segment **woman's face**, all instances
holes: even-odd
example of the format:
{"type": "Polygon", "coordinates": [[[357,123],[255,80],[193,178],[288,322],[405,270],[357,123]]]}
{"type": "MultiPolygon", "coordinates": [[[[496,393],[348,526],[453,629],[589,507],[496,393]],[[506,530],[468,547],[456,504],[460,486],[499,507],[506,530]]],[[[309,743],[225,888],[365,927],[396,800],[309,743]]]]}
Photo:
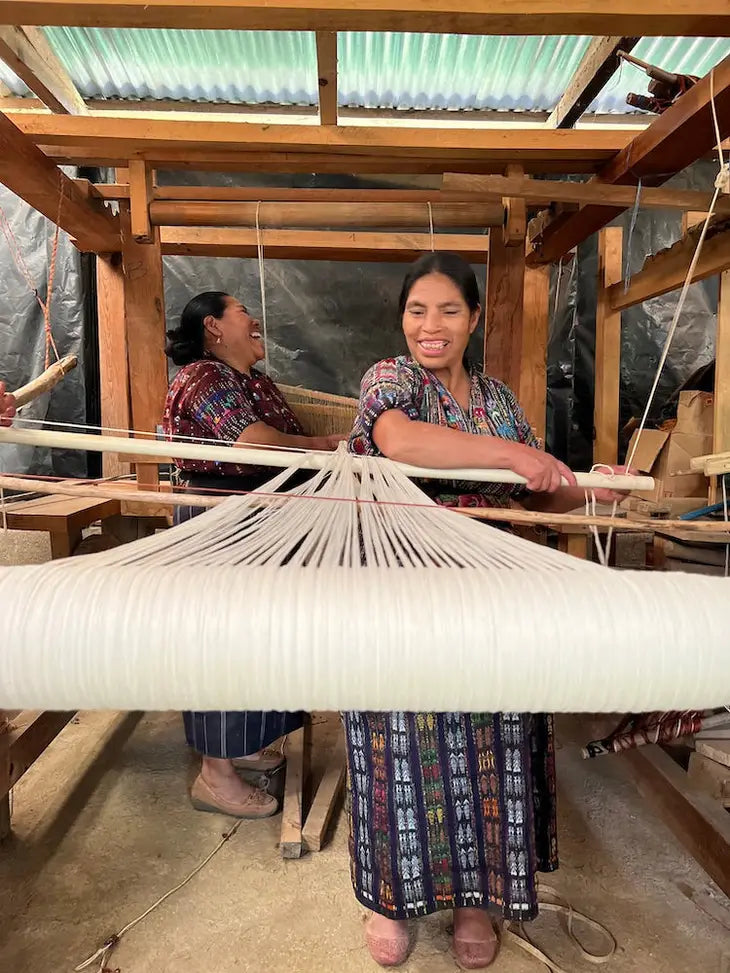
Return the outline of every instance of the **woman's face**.
{"type": "Polygon", "coordinates": [[[417,280],[410,290],[402,320],[402,327],[411,356],[422,365],[432,370],[446,369],[461,363],[471,335],[477,326],[481,308],[471,312],[460,290],[450,278],[440,273],[431,273],[417,280]]]}
{"type": "Polygon", "coordinates": [[[205,320],[205,327],[209,334],[213,353],[219,353],[240,363],[252,365],[266,357],[259,322],[251,316],[243,304],[234,297],[227,296],[225,300],[225,311],[219,319],[209,315],[205,320]]]}

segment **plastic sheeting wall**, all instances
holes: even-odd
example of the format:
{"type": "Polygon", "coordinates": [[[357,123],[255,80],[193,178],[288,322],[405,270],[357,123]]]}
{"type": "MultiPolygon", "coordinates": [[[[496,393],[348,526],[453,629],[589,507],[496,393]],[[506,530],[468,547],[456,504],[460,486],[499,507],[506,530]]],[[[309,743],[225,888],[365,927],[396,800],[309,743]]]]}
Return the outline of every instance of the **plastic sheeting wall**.
{"type": "MultiPolygon", "coordinates": [[[[548,360],[548,441],[556,453],[578,469],[589,468],[592,460],[594,365],[597,271],[597,236],[578,247],[578,261],[569,259],[553,270],[551,302],[552,314],[548,360]]],[[[621,400],[620,427],[643,411],[680,292],[674,291],[622,312],[621,400]]],[[[701,366],[711,361],[714,355],[718,286],[716,277],[691,286],[658,389],[651,417],[657,418],[671,393],[701,366]]],[[[624,279],[640,269],[646,257],[671,245],[681,236],[681,215],[678,211],[640,210],[632,230],[632,212],[624,213],[619,221],[624,228],[624,279]]],[[[666,183],[677,188],[711,189],[717,172],[716,165],[700,162],[666,183]]]]}
{"type": "MultiPolygon", "coordinates": [[[[84,317],[81,257],[64,232],[59,235],[55,282],[51,305],[52,332],[60,355],[76,354],[80,363],[56,388],[30,403],[23,410],[23,415],[30,418],[83,424],[87,416],[84,376],[84,317]]],[[[0,378],[11,390],[21,386],[44,370],[45,338],[43,315],[34,294],[16,264],[11,246],[4,233],[0,233],[0,378]]],[[[4,187],[0,185],[0,206],[27,268],[42,298],[46,299],[48,270],[54,228],[50,222],[4,187]]],[[[2,444],[0,448],[0,470],[62,476],[85,476],[87,472],[85,454],[2,444]]]]}

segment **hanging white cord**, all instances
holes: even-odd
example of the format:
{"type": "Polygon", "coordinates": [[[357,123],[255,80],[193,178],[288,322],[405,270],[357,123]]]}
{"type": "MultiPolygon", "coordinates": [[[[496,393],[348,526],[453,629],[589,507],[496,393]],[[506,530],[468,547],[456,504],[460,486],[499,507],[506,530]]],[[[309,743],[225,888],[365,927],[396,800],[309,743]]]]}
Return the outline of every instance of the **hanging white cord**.
{"type": "Polygon", "coordinates": [[[642,185],[641,178],[639,178],[635,200],[630,222],[624,262],[624,294],[628,291],[631,279],[631,272],[630,268],[631,260],[631,246],[634,232],[638,216],[641,194],[642,185]]]}
{"type": "Polygon", "coordinates": [[[262,332],[264,348],[264,371],[269,376],[269,362],[267,328],[267,319],[264,254],[264,249],[259,217],[260,209],[262,202],[258,201],[256,209],[256,222],[257,246],[259,269],[260,289],[262,312],[262,332]]]}
{"type": "Polygon", "coordinates": [[[435,252],[435,247],[434,226],[433,219],[432,206],[431,201],[427,202],[429,216],[430,246],[431,252],[435,252]]]}
{"type": "Polygon", "coordinates": [[[2,513],[2,523],[3,531],[6,535],[8,531],[6,503],[4,489],[0,486],[0,506],[2,513]]]}
{"type": "MultiPolygon", "coordinates": [[[[728,502],[726,480],[727,474],[722,474],[721,478],[722,486],[724,520],[727,523],[729,515],[728,508],[728,502]]],[[[725,577],[728,577],[730,569],[730,544],[725,544],[725,577]]]]}

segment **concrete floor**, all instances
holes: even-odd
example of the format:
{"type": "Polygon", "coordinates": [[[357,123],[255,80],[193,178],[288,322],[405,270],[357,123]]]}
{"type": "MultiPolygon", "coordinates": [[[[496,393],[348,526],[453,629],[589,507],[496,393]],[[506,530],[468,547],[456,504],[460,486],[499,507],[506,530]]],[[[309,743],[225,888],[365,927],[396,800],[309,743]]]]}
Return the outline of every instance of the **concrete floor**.
{"type": "MultiPolygon", "coordinates": [[[[196,767],[183,742],[179,715],[167,713],[140,715],[84,712],[74,720],[14,789],[13,837],[0,848],[0,972],[53,973],[73,969],[114,933],[187,875],[217,843],[231,819],[192,810],[185,789],[196,767]]],[[[376,970],[362,943],[362,911],[350,892],[345,819],[340,815],[332,840],[321,853],[285,863],[278,852],[280,818],[244,823],[236,835],[188,885],[133,929],[114,951],[108,969],[129,973],[338,973],[376,970]]],[[[609,926],[618,941],[617,954],[605,968],[609,973],[728,973],[730,969],[730,903],[643,804],[618,756],[584,762],[578,748],[591,736],[590,724],[567,718],[561,721],[558,759],[561,869],[546,879],[585,912],[609,926]]],[[[456,969],[445,931],[450,917],[447,913],[418,922],[416,946],[405,973],[453,973],[456,969]]],[[[530,927],[533,938],[569,973],[583,973],[594,968],[579,957],[553,914],[545,913],[530,927]]],[[[0,540],[0,561],[43,560],[42,535],[15,535],[12,550],[0,540]]],[[[545,967],[508,943],[492,968],[497,973],[536,973],[545,967]]],[[[314,768],[322,764],[322,731],[315,726],[314,768]]],[[[588,934],[585,945],[598,949],[603,943],[588,934]]]]}

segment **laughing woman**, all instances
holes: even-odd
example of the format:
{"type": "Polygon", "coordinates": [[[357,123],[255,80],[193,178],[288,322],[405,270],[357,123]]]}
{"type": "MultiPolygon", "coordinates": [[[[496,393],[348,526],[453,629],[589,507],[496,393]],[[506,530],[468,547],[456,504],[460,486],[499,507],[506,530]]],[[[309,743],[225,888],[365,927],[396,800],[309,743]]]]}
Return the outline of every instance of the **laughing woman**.
{"type": "MultiPolygon", "coordinates": [[[[315,449],[333,449],[341,437],[306,437],[300,424],[276,385],[254,367],[265,355],[259,324],[238,300],[224,292],[205,292],[192,299],[183,310],[179,327],[168,333],[167,354],[180,368],[168,391],[163,426],[166,435],[224,442],[315,449]]],[[[196,808],[248,818],[266,817],[276,812],[277,802],[269,794],[244,782],[236,771],[241,769],[264,773],[275,771],[283,762],[281,754],[266,750],[274,741],[302,725],[302,713],[248,712],[185,712],[183,718],[188,744],[202,755],[201,770],[192,787],[191,800],[196,808]]],[[[269,468],[238,465],[233,449],[230,463],[175,460],[177,483],[193,490],[209,489],[237,492],[254,490],[273,476],[269,468]]],[[[191,507],[177,507],[176,523],[183,522],[202,510],[191,507]]]]}
{"type": "MultiPolygon", "coordinates": [[[[371,912],[365,931],[372,957],[384,967],[404,962],[411,947],[407,920],[448,908],[454,911],[454,950],[460,967],[474,970],[491,964],[499,945],[492,919],[530,920],[538,914],[536,873],[557,868],[554,755],[551,716],[517,713],[352,712],[345,714],[349,773],[352,877],[356,896],[371,912]]],[[[409,354],[379,362],[364,375],[358,414],[349,445],[352,451],[431,468],[495,468],[514,471],[526,479],[528,491],[501,484],[434,481],[422,487],[439,503],[462,506],[506,506],[514,498],[536,509],[569,510],[583,501],[571,470],[542,450],[510,389],[465,362],[466,347],[481,315],[478,288],[473,270],[458,256],[438,252],[418,260],[405,278],[398,309],[409,354]]],[[[514,590],[514,611],[530,592],[514,590]]],[[[522,666],[519,644],[514,646],[514,666],[522,666]]],[[[603,502],[616,498],[611,491],[598,491],[603,502]]]]}

